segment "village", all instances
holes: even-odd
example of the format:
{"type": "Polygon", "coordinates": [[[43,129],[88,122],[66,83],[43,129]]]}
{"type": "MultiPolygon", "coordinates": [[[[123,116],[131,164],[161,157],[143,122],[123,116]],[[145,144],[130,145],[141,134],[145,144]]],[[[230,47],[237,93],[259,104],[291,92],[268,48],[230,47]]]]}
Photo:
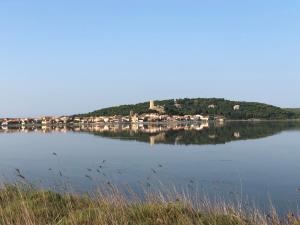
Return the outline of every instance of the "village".
{"type": "Polygon", "coordinates": [[[0,127],[23,126],[42,126],[65,125],[79,125],[102,124],[109,124],[116,123],[133,124],[156,123],[190,123],[201,122],[216,121],[221,123],[225,121],[225,117],[221,116],[195,115],[169,115],[165,114],[163,106],[155,106],[154,101],[150,101],[149,109],[156,112],[151,113],[147,113],[139,115],[133,112],[130,112],[130,115],[124,116],[117,115],[111,116],[92,116],[88,117],[84,116],[45,116],[38,118],[6,118],[0,119],[0,127]]]}
{"type": "MultiPolygon", "coordinates": [[[[197,115],[193,115],[175,116],[155,114],[154,112],[149,114],[137,115],[135,114],[131,116],[104,116],[88,117],[70,116],[52,117],[30,118],[8,118],[0,119],[0,126],[4,127],[9,126],[47,126],[67,124],[69,125],[84,124],[94,124],[117,123],[130,123],[134,124],[143,123],[164,123],[164,122],[168,123],[181,122],[195,122],[208,121],[211,119],[207,116],[197,115]]],[[[224,121],[224,118],[220,117],[215,119],[219,121],[224,121]]]]}

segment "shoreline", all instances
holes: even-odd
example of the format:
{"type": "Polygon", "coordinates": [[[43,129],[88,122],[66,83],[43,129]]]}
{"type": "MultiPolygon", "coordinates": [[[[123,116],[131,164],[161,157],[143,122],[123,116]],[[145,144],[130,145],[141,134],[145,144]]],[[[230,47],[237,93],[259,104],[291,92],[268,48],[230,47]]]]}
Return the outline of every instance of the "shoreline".
{"type": "Polygon", "coordinates": [[[0,125],[0,128],[9,128],[30,127],[58,127],[62,126],[75,127],[85,126],[104,125],[155,125],[159,125],[180,124],[207,124],[205,123],[211,124],[215,123],[219,124],[223,124],[235,122],[247,122],[251,123],[268,122],[300,122],[300,119],[288,119],[268,120],[264,119],[238,120],[234,120],[226,119],[228,120],[220,121],[216,120],[204,121],[169,121],[147,122],[139,122],[135,123],[129,122],[100,122],[78,123],[65,123],[43,124],[33,124],[35,123],[22,125],[23,124],[18,124],[0,125]]]}

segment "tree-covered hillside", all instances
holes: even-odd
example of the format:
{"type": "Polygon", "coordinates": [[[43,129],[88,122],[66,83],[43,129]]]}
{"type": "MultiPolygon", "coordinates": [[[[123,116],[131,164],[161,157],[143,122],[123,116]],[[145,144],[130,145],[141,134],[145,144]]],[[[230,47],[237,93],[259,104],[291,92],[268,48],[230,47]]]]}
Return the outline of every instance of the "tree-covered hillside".
{"type": "MultiPolygon", "coordinates": [[[[155,101],[155,105],[164,106],[166,114],[171,115],[193,115],[198,114],[214,116],[218,115],[226,117],[228,119],[254,119],[252,118],[261,119],[292,119],[299,118],[299,114],[295,112],[270,105],[259,103],[253,102],[249,102],[231,101],[219,98],[194,98],[192,99],[186,98],[182,99],[172,100],[155,101]],[[234,110],[234,106],[239,106],[238,109],[234,110]]],[[[129,105],[124,105],[97,110],[93,112],[81,115],[79,116],[102,116],[125,115],[129,115],[131,111],[138,114],[153,112],[153,110],[149,110],[149,102],[142,103],[129,105]]]]}
{"type": "Polygon", "coordinates": [[[296,113],[300,116],[300,108],[285,108],[285,110],[296,113]]]}

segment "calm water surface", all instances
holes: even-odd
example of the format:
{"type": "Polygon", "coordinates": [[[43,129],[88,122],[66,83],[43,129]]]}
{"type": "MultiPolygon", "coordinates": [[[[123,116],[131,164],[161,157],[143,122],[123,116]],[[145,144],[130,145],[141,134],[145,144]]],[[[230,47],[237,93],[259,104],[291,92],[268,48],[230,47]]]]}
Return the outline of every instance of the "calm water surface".
{"type": "Polygon", "coordinates": [[[72,186],[74,191],[92,191],[100,184],[111,183],[117,185],[128,185],[138,191],[140,186],[155,188],[161,183],[166,186],[172,185],[181,190],[188,190],[192,193],[206,194],[213,196],[221,196],[226,199],[239,198],[246,199],[263,207],[269,205],[269,198],[280,210],[291,209],[296,209],[300,201],[300,123],[293,122],[235,123],[222,124],[174,125],[142,125],[138,126],[118,125],[68,128],[64,127],[42,128],[30,128],[0,129],[0,168],[2,180],[6,182],[11,181],[22,180],[15,169],[19,169],[26,180],[45,187],[52,187],[62,180],[72,186]]]}

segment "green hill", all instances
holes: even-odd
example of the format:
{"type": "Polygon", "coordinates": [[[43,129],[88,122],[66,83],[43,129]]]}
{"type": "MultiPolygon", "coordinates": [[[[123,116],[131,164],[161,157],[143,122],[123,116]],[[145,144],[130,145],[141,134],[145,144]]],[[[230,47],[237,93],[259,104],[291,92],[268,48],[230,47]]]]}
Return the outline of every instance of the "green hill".
{"type": "Polygon", "coordinates": [[[300,108],[285,108],[285,110],[296,113],[300,115],[300,108]]]}
{"type": "MultiPolygon", "coordinates": [[[[220,98],[186,98],[182,99],[177,99],[175,102],[173,99],[169,100],[155,101],[156,106],[163,106],[166,114],[171,115],[193,115],[198,114],[214,116],[217,115],[223,116],[229,119],[291,119],[300,118],[299,113],[295,111],[284,109],[274,106],[266,104],[254,102],[250,102],[232,101],[220,98]],[[234,110],[234,106],[239,106],[239,109],[234,110]]],[[[129,115],[131,111],[138,114],[153,112],[153,110],[149,110],[149,102],[142,103],[128,105],[124,105],[113,107],[106,108],[98,110],[86,114],[82,114],[79,116],[104,116],[123,115],[121,116],[129,115]]]]}

